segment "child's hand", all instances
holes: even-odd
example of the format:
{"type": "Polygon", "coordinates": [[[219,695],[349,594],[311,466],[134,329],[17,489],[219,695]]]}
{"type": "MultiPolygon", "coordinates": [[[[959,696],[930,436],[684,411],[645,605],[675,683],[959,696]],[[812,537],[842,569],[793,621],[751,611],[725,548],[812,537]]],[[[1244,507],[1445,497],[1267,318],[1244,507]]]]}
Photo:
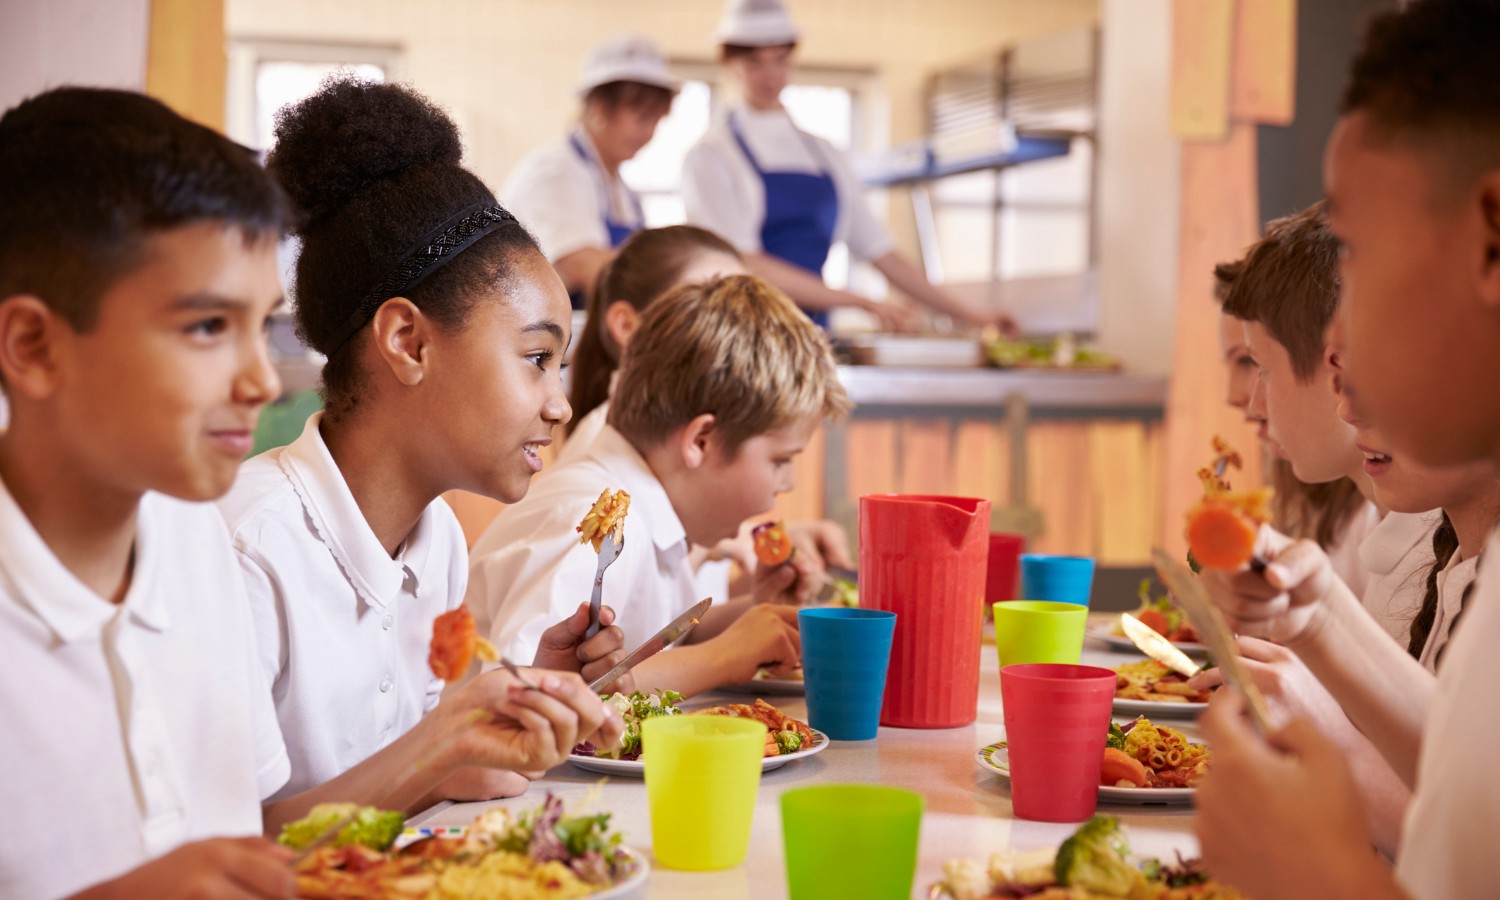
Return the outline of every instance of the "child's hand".
{"type": "Polygon", "coordinates": [[[507,770],[474,766],[467,766],[458,769],[437,787],[432,800],[450,800],[458,802],[484,801],[521,795],[528,789],[530,779],[522,773],[507,770]]]}
{"type": "Polygon", "coordinates": [[[115,897],[190,898],[292,898],[296,892],[296,877],[289,864],[295,853],[260,837],[209,839],[186,844],[111,881],[80,893],[76,899],[115,897]]]}
{"type": "Polygon", "coordinates": [[[522,771],[546,770],[564,761],[576,744],[586,741],[606,746],[617,743],[624,730],[617,711],[603,703],[578,674],[538,670],[527,672],[537,689],[527,688],[503,669],[486,672],[465,684],[438,707],[446,712],[443,733],[452,735],[452,749],[444,756],[449,765],[475,765],[522,771]],[[476,720],[476,714],[490,716],[476,720]]]}
{"type": "MultiPolygon", "coordinates": [[[[589,623],[589,603],[582,603],[570,618],[551,627],[542,633],[533,666],[540,669],[579,672],[588,683],[606,673],[625,656],[623,631],[614,624],[617,618],[614,610],[607,605],[601,606],[599,619],[601,628],[592,638],[583,639],[589,623]]],[[[613,687],[605,686],[607,690],[617,690],[627,694],[635,689],[633,677],[628,673],[615,682],[613,687]]]]}
{"type": "MultiPolygon", "coordinates": [[[[1237,640],[1244,668],[1266,699],[1273,722],[1286,723],[1297,717],[1311,719],[1325,735],[1352,736],[1355,730],[1335,698],[1328,692],[1301,660],[1291,651],[1279,645],[1257,638],[1241,636],[1237,640]]],[[[1213,690],[1224,684],[1221,669],[1211,668],[1200,673],[1188,682],[1193,688],[1205,691],[1213,690]]]]}
{"type": "Polygon", "coordinates": [[[1329,606],[1337,594],[1352,597],[1348,589],[1334,572],[1326,553],[1314,542],[1302,539],[1271,558],[1263,574],[1248,569],[1233,573],[1205,570],[1199,577],[1235,631],[1272,640],[1293,647],[1315,634],[1328,616],[1329,606]]]}
{"type": "Polygon", "coordinates": [[[1286,898],[1365,897],[1385,896],[1394,888],[1371,849],[1359,796],[1341,748],[1320,733],[1310,721],[1300,718],[1264,740],[1253,732],[1244,717],[1244,699],[1227,687],[1216,695],[1200,722],[1213,754],[1210,769],[1198,788],[1196,826],[1206,870],[1250,896],[1286,898]]]}
{"type": "Polygon", "coordinates": [[[811,575],[803,575],[810,570],[806,554],[794,553],[791,559],[779,565],[773,566],[757,565],[753,575],[753,603],[757,605],[768,604],[800,604],[812,590],[811,575]]]}
{"type": "Polygon", "coordinates": [[[797,554],[812,557],[820,573],[831,566],[847,569],[855,568],[851,554],[846,530],[836,522],[826,519],[797,521],[787,523],[785,530],[797,550],[797,554]]]}
{"type": "Polygon", "coordinates": [[[800,665],[800,640],[795,607],[773,605],[757,605],[750,608],[713,641],[724,646],[726,669],[721,683],[730,684],[749,682],[760,668],[767,667],[776,675],[784,675],[800,665]]]}

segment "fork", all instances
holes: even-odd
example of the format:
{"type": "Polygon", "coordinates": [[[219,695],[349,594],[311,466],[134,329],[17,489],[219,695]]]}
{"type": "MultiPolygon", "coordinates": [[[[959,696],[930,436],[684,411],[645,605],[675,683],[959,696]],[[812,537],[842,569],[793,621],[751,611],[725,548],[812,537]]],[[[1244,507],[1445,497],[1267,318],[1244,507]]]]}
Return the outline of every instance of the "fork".
{"type": "Polygon", "coordinates": [[[623,528],[618,527],[610,531],[600,545],[598,566],[591,596],[589,625],[583,637],[591,638],[598,632],[600,625],[599,619],[602,600],[602,587],[604,572],[619,556],[623,547],[623,528]]]}
{"type": "Polygon", "coordinates": [[[507,658],[502,656],[499,661],[502,666],[526,688],[532,690],[539,690],[538,686],[507,658]]]}

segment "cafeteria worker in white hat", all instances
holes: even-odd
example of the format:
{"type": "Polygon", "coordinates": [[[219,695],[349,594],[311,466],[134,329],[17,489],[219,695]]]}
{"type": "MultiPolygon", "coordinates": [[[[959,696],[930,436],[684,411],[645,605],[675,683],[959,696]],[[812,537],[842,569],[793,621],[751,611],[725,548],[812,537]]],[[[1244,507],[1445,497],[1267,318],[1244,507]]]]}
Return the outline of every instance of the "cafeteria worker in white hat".
{"type": "Polygon", "coordinates": [[[564,137],[536,149],[519,162],[502,187],[499,200],[532,232],[573,297],[575,308],[580,308],[615,248],[645,224],[639,196],[620,178],[619,168],[650,141],[660,120],[668,113],[678,85],[669,75],[664,57],[656,44],[639,35],[623,34],[606,39],[587,52],[577,93],[584,103],[579,123],[564,137]]]}
{"type": "Polygon", "coordinates": [[[780,0],[729,0],[717,34],[724,71],[740,90],[741,102],[724,110],[685,158],[682,187],[688,221],[723,236],[743,254],[751,270],[787,293],[819,324],[827,328],[829,311],[838,307],[857,307],[876,315],[885,328],[910,328],[915,318],[909,309],[825,286],[820,275],[832,243],[843,240],[854,259],[870,262],[898,289],[925,306],[965,324],[995,325],[1012,334],[1016,325],[1008,315],[969,304],[931,283],[911,261],[894,249],[891,238],[869,209],[847,157],[830,143],[798,128],[781,104],[779,96],[789,80],[799,33],[780,0]]]}

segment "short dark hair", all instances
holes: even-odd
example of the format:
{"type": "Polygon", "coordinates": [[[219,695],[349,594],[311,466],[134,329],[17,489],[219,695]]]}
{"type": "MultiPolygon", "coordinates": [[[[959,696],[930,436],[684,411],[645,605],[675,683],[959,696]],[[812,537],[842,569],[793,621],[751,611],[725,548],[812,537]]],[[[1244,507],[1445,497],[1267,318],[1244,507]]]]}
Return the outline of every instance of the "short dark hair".
{"type": "Polygon", "coordinates": [[[1217,264],[1214,268],[1214,298],[1222,305],[1226,299],[1231,288],[1244,267],[1244,260],[1240,259],[1217,264]]]}
{"type": "Polygon", "coordinates": [[[1341,101],[1341,114],[1365,113],[1376,136],[1389,140],[1414,140],[1420,144],[1435,143],[1441,150],[1441,175],[1447,183],[1467,186],[1483,172],[1500,166],[1500,79],[1496,72],[1497,49],[1500,45],[1500,0],[1420,0],[1401,10],[1376,17],[1370,24],[1341,101]]]}
{"type": "Polygon", "coordinates": [[[248,240],[281,235],[289,217],[285,199],[252,152],[204,126],[185,119],[160,102],[137,93],[113,89],[61,87],[26,100],[0,116],[0,299],[21,294],[35,295],[78,330],[91,329],[97,318],[99,300],[112,284],[139,265],[144,242],[152,234],[199,222],[218,221],[239,228],[248,240]]]}
{"type": "Polygon", "coordinates": [[[1304,382],[1314,376],[1322,359],[1325,345],[1324,334],[1336,311],[1339,299],[1338,243],[1328,226],[1325,201],[1320,201],[1298,213],[1268,223],[1265,235],[1249,249],[1225,296],[1223,310],[1235,318],[1260,323],[1287,349],[1295,375],[1304,382]]]}
{"type": "Polygon", "coordinates": [[[584,97],[585,106],[597,103],[608,112],[623,108],[639,110],[649,114],[665,114],[670,110],[675,93],[666,87],[631,81],[613,81],[591,88],[584,97]]]}
{"type": "MultiPolygon", "coordinates": [[[[286,190],[298,212],[296,230],[302,242],[293,289],[298,330],[304,342],[328,358],[322,374],[324,401],[329,417],[344,417],[356,408],[362,379],[352,347],[360,343],[359,335],[345,340],[345,326],[366,297],[429,234],[459,212],[477,205],[498,206],[491,190],[460,164],[462,148],[457,128],[447,113],[409,87],[334,75],[314,95],[280,112],[267,168],[286,190]]],[[[445,328],[461,328],[482,295],[506,284],[524,255],[541,255],[533,236],[515,223],[491,231],[404,295],[445,328]]]]}

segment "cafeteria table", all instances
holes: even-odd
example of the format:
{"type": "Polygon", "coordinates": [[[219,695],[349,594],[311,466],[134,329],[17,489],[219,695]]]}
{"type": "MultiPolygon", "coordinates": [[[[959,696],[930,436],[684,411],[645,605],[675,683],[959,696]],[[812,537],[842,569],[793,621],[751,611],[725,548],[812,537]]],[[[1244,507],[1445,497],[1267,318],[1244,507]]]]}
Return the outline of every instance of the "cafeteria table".
{"type": "MultiPolygon", "coordinates": [[[[521,797],[478,803],[442,803],[411,818],[408,826],[436,828],[467,825],[480,811],[499,804],[522,810],[540,803],[547,790],[559,794],[571,808],[603,780],[601,794],[592,810],[613,812],[611,826],[622,833],[625,844],[646,854],[652,865],[644,896],[653,900],[784,898],[786,893],[779,799],[783,791],[806,786],[839,783],[883,784],[911,789],[925,796],[914,897],[925,897],[928,886],[940,877],[944,862],[960,856],[985,860],[994,850],[1056,847],[1077,825],[1014,820],[1007,784],[976,767],[975,751],[1004,737],[996,653],[988,624],[982,650],[977,722],[971,725],[941,731],[882,727],[874,741],[832,742],[825,751],[762,774],[748,854],[744,864],[727,871],[700,873],[666,870],[651,858],[650,818],[643,780],[601,776],[564,763],[539,780],[521,797]]],[[[1197,855],[1197,842],[1191,831],[1192,807],[1100,804],[1100,811],[1118,816],[1127,827],[1134,852],[1172,861],[1179,850],[1184,858],[1197,855]]],[[[1142,658],[1136,653],[1116,653],[1092,636],[1086,640],[1082,663],[1110,667],[1142,658]]],[[[685,708],[754,701],[746,694],[714,692],[687,701],[685,708]]],[[[792,716],[805,719],[806,707],[803,696],[764,696],[792,716]]],[[[1179,728],[1181,721],[1162,720],[1179,728]]]]}

